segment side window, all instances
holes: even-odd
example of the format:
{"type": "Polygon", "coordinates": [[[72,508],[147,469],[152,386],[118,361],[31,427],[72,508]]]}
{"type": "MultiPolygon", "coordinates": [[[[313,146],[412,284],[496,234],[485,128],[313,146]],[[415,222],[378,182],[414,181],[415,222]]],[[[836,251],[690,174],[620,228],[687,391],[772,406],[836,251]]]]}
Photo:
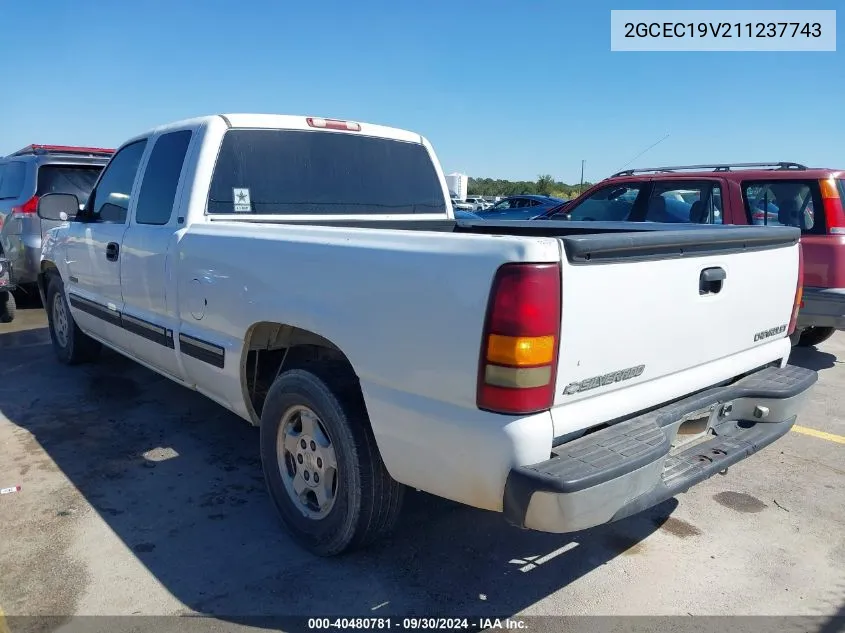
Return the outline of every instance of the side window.
{"type": "Polygon", "coordinates": [[[721,205],[721,188],[716,182],[670,181],[656,181],[648,201],[645,220],[650,222],[671,223],[721,224],[723,220],[721,205]]]}
{"type": "Polygon", "coordinates": [[[778,180],[774,181],[742,182],[742,195],[750,223],[754,225],[779,226],[784,225],[798,227],[806,234],[824,234],[826,230],[825,220],[821,208],[820,194],[817,183],[813,181],[778,180]]]}
{"type": "Polygon", "coordinates": [[[496,211],[501,210],[507,210],[513,208],[511,200],[506,199],[501,201],[494,205],[491,209],[496,211]]]}
{"type": "Polygon", "coordinates": [[[19,197],[23,189],[26,172],[26,164],[22,162],[12,161],[0,167],[2,171],[2,175],[0,175],[0,199],[15,199],[19,197]]]}
{"type": "Polygon", "coordinates": [[[164,225],[169,222],[175,201],[176,192],[192,133],[188,130],[166,133],[156,140],[143,176],[135,215],[137,224],[164,225]]]}
{"type": "Polygon", "coordinates": [[[106,167],[96,188],[89,198],[84,220],[92,222],[125,223],[129,205],[132,188],[147,141],[141,140],[124,147],[113,157],[106,167]]]}
{"type": "Polygon", "coordinates": [[[568,205],[562,212],[572,220],[623,221],[628,219],[636,201],[645,183],[625,183],[601,188],[574,206],[568,205]]]}

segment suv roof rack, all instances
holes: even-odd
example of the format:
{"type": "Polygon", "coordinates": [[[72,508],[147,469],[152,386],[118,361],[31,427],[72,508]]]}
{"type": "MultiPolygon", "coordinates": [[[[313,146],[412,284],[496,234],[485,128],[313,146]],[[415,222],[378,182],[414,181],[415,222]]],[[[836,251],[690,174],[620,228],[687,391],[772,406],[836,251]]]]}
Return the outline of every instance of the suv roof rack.
{"type": "Polygon", "coordinates": [[[69,154],[95,156],[110,156],[114,154],[114,149],[89,147],[54,145],[31,144],[8,156],[38,155],[61,154],[69,154]]]}
{"type": "Polygon", "coordinates": [[[772,162],[768,163],[736,163],[693,165],[649,168],[631,169],[620,171],[611,175],[610,177],[626,176],[638,173],[645,173],[649,172],[660,173],[670,173],[683,170],[712,170],[715,172],[723,172],[738,168],[773,168],[783,170],[807,170],[808,166],[793,162],[772,162]]]}

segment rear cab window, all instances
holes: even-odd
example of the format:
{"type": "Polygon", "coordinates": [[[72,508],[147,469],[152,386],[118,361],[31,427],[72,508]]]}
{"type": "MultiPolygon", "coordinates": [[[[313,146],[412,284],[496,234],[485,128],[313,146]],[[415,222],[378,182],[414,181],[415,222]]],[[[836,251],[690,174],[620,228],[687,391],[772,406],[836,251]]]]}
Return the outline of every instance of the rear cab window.
{"type": "Polygon", "coordinates": [[[86,202],[103,167],[103,165],[48,164],[41,165],[38,170],[36,195],[41,196],[52,193],[75,194],[82,205],[86,202]]]}
{"type": "Polygon", "coordinates": [[[258,129],[234,129],[227,131],[223,139],[212,179],[208,203],[208,214],[346,215],[427,214],[446,214],[448,204],[430,154],[422,144],[340,132],[258,129]]]}
{"type": "Polygon", "coordinates": [[[749,224],[764,226],[791,226],[800,228],[803,234],[826,234],[826,226],[818,182],[814,180],[796,180],[780,179],[778,180],[764,180],[744,181],[741,186],[743,199],[749,224]]]}

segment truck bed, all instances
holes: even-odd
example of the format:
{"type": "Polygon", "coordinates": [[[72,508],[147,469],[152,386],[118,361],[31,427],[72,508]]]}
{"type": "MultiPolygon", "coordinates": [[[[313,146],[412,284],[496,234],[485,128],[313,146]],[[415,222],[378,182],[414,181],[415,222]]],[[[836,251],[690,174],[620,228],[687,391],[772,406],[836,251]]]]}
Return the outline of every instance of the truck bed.
{"type": "Polygon", "coordinates": [[[800,230],[793,227],[681,224],[669,224],[638,222],[552,221],[479,221],[446,219],[442,220],[329,220],[325,221],[284,219],[278,221],[237,217],[224,220],[230,222],[273,224],[305,224],[318,226],[440,232],[561,238],[566,248],[566,253],[571,263],[586,263],[592,261],[611,261],[617,258],[663,258],[711,254],[715,252],[728,253],[779,247],[799,242],[800,230]]]}

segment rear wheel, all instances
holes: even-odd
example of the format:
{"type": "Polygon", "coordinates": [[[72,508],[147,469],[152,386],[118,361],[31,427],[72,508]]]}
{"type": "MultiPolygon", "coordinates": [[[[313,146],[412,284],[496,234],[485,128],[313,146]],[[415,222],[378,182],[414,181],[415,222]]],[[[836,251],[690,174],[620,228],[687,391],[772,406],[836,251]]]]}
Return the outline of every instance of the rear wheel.
{"type": "Polygon", "coordinates": [[[99,354],[102,347],[100,343],[83,333],[76,324],[70,312],[65,295],[61,278],[54,274],[49,282],[46,308],[50,333],[55,354],[62,363],[72,365],[94,360],[99,354]]]}
{"type": "Polygon", "coordinates": [[[818,345],[827,340],[835,333],[836,329],[832,327],[809,327],[801,332],[797,345],[803,347],[810,347],[818,345]]]}
{"type": "Polygon", "coordinates": [[[315,554],[331,556],[364,546],[389,533],[398,519],[404,487],[390,477],[380,457],[357,384],[340,382],[323,366],[286,371],[275,380],[264,403],[261,418],[261,455],[266,483],[273,502],[284,525],[298,543],[315,554]]]}
{"type": "Polygon", "coordinates": [[[0,294],[0,323],[9,323],[14,320],[16,312],[16,302],[14,294],[10,291],[2,291],[0,294]]]}

